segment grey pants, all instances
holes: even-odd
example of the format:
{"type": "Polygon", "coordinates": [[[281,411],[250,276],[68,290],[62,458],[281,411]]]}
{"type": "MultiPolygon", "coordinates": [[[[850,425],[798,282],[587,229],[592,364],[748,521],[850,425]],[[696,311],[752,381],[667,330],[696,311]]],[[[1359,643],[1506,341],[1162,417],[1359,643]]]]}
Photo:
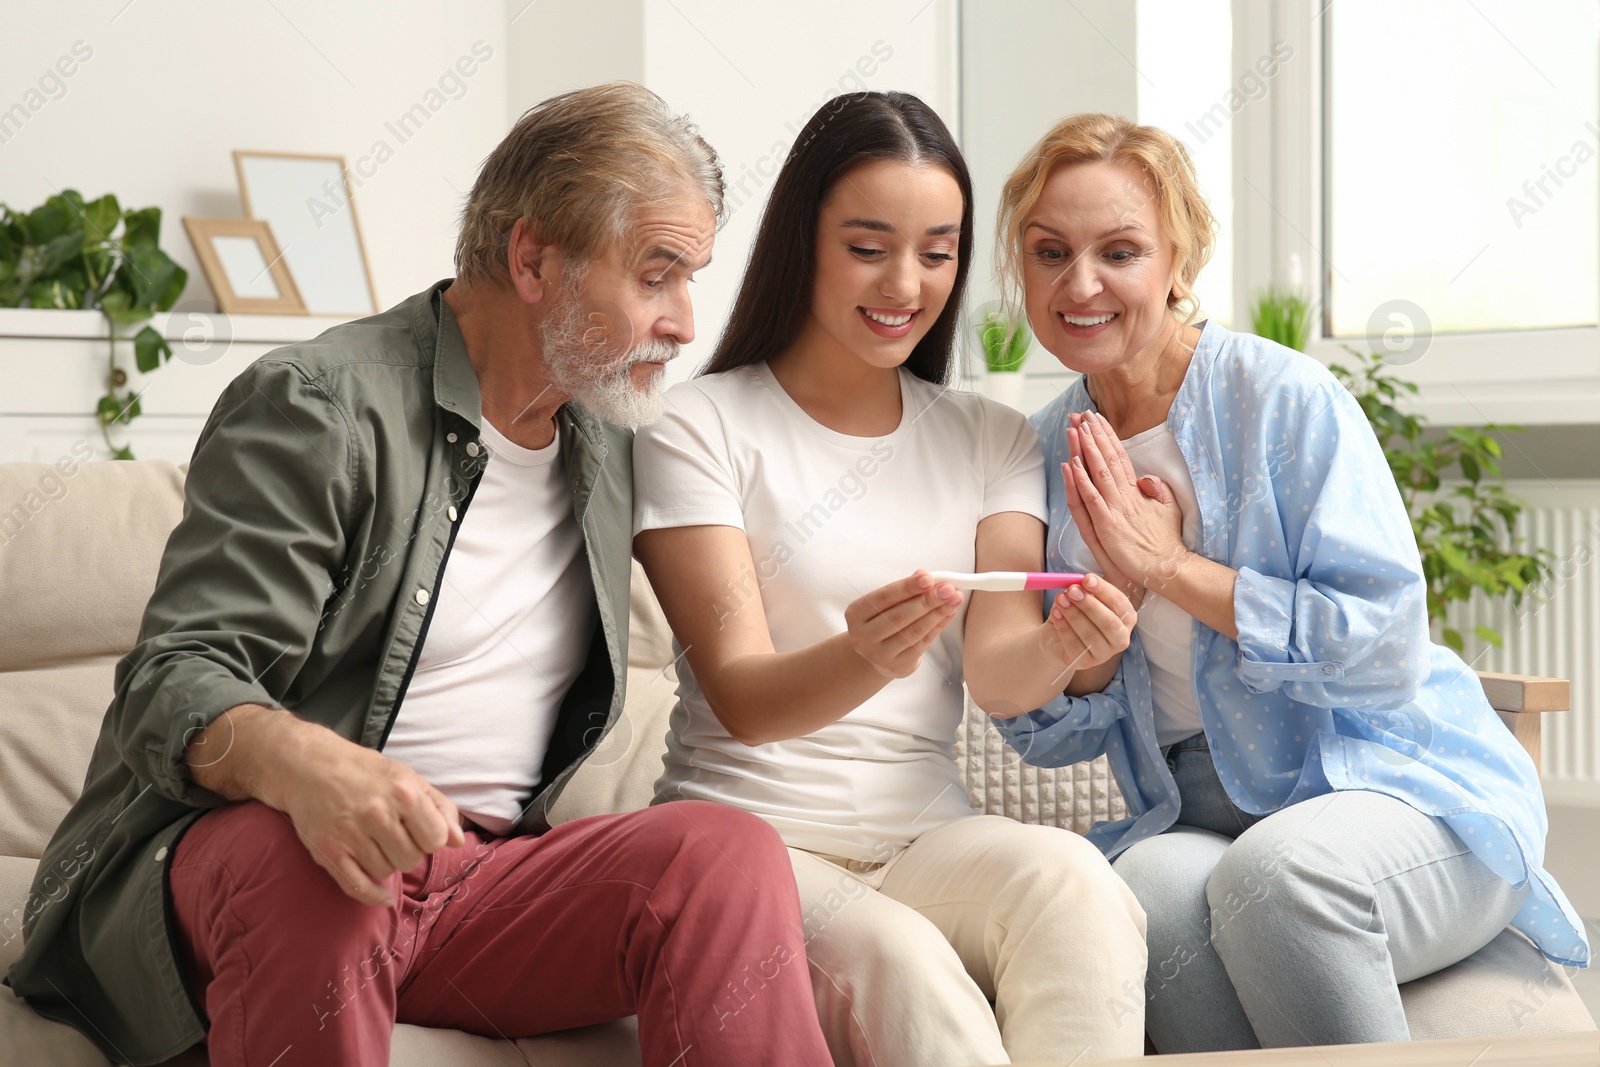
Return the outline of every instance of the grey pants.
{"type": "Polygon", "coordinates": [[[1266,816],[1248,815],[1231,803],[1218,778],[1203,734],[1168,747],[1166,755],[1182,796],[1179,820],[1168,832],[1134,845],[1115,860],[1115,867],[1148,913],[1147,1031],[1161,1053],[1409,1040],[1397,985],[1434,972],[1473,954],[1500,933],[1522,906],[1528,888],[1514,889],[1482,864],[1447,825],[1393,798],[1370,791],[1348,791],[1317,797],[1266,816]]]}

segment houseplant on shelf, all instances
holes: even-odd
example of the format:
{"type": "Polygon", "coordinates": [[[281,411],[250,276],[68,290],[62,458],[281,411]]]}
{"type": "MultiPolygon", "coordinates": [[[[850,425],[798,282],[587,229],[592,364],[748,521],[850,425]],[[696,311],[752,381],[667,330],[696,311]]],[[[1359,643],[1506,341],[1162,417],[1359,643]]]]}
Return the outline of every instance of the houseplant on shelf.
{"type": "Polygon", "coordinates": [[[999,305],[990,304],[979,310],[974,328],[984,358],[986,370],[983,386],[984,395],[1013,407],[1021,409],[1025,379],[1022,367],[1034,339],[1024,317],[1011,318],[999,305]]]}
{"type": "MultiPolygon", "coordinates": [[[[1405,397],[1419,392],[1415,383],[1396,377],[1379,354],[1365,354],[1348,345],[1341,345],[1357,361],[1353,370],[1336,363],[1328,368],[1358,401],[1383,449],[1409,515],[1422,560],[1430,619],[1439,625],[1443,642],[1460,653],[1465,645],[1462,634],[1445,623],[1448,604],[1469,599],[1476,588],[1491,597],[1509,595],[1517,605],[1532,586],[1549,573],[1548,553],[1541,548],[1524,553],[1513,531],[1525,503],[1507,492],[1499,463],[1502,447],[1489,431],[1519,431],[1517,426],[1451,427],[1443,437],[1427,434],[1426,418],[1400,410],[1405,397]]],[[[1309,299],[1291,288],[1271,287],[1256,294],[1251,310],[1254,333],[1304,352],[1312,319],[1309,299]]],[[[1499,648],[1503,636],[1488,626],[1478,626],[1475,636],[1499,648]]]]}
{"type": "MultiPolygon", "coordinates": [[[[158,247],[161,211],[155,207],[123,211],[115,195],[108,194],[87,203],[77,191],[68,188],[29,212],[17,212],[0,202],[0,306],[100,311],[106,319],[109,339],[106,393],[97,400],[96,416],[106,444],[116,459],[133,459],[132,450],[111,440],[112,425],[125,426],[140,414],[139,398],[127,390],[127,373],[115,364],[119,334],[174,306],[187,282],[187,272],[158,247]]],[[[172,348],[160,332],[147,324],[132,336],[135,364],[141,373],[150,373],[172,356],[172,348]]]]}

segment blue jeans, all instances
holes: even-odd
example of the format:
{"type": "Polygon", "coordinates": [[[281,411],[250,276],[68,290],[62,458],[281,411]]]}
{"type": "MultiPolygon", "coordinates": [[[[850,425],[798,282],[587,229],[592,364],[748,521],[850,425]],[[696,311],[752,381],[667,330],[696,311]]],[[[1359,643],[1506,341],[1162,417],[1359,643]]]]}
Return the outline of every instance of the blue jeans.
{"type": "Polygon", "coordinates": [[[1148,914],[1147,1031],[1160,1053],[1406,1040],[1410,1037],[1397,986],[1465,959],[1500,933],[1521,907],[1528,888],[1515,889],[1483,865],[1444,823],[1384,794],[1352,790],[1317,797],[1265,816],[1247,814],[1234,805],[1220,784],[1203,734],[1164,750],[1182,799],[1178,821],[1166,833],[1131,846],[1113,863],[1148,914]]]}

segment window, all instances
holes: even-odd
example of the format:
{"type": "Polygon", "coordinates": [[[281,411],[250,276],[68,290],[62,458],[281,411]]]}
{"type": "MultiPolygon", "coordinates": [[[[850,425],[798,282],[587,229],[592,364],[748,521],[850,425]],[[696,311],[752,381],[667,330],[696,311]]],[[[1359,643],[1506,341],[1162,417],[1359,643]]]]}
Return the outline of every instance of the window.
{"type": "Polygon", "coordinates": [[[1435,334],[1590,325],[1597,321],[1597,196],[1600,192],[1600,62],[1600,3],[1595,0],[1439,0],[1425,4],[1375,0],[1333,0],[1324,14],[1325,322],[1334,337],[1377,336],[1406,319],[1420,313],[1435,334]]]}
{"type": "Polygon", "coordinates": [[[1231,327],[1233,306],[1233,219],[1232,118],[1237,111],[1265,95],[1267,81],[1246,76],[1237,83],[1231,78],[1232,24],[1230,0],[1139,0],[1137,11],[1137,122],[1167,130],[1181,141],[1192,158],[1200,185],[1220,225],[1212,256],[1198,277],[1196,288],[1202,315],[1231,327]]]}

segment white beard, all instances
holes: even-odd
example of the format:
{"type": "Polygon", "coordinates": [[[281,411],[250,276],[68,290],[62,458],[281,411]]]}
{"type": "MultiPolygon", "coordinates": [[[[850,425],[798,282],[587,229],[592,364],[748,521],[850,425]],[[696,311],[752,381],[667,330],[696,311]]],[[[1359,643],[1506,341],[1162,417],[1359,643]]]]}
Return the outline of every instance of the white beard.
{"type": "Polygon", "coordinates": [[[559,294],[540,330],[541,346],[553,386],[576,400],[601,419],[632,429],[657,420],[664,411],[663,371],[654,371],[643,386],[635,385],[631,375],[632,366],[643,362],[666,362],[678,356],[678,344],[656,337],[633,347],[628,318],[608,303],[583,301],[579,293],[585,279],[581,275],[571,279],[559,294]],[[610,336],[615,328],[629,331],[627,337],[610,336]]]}

